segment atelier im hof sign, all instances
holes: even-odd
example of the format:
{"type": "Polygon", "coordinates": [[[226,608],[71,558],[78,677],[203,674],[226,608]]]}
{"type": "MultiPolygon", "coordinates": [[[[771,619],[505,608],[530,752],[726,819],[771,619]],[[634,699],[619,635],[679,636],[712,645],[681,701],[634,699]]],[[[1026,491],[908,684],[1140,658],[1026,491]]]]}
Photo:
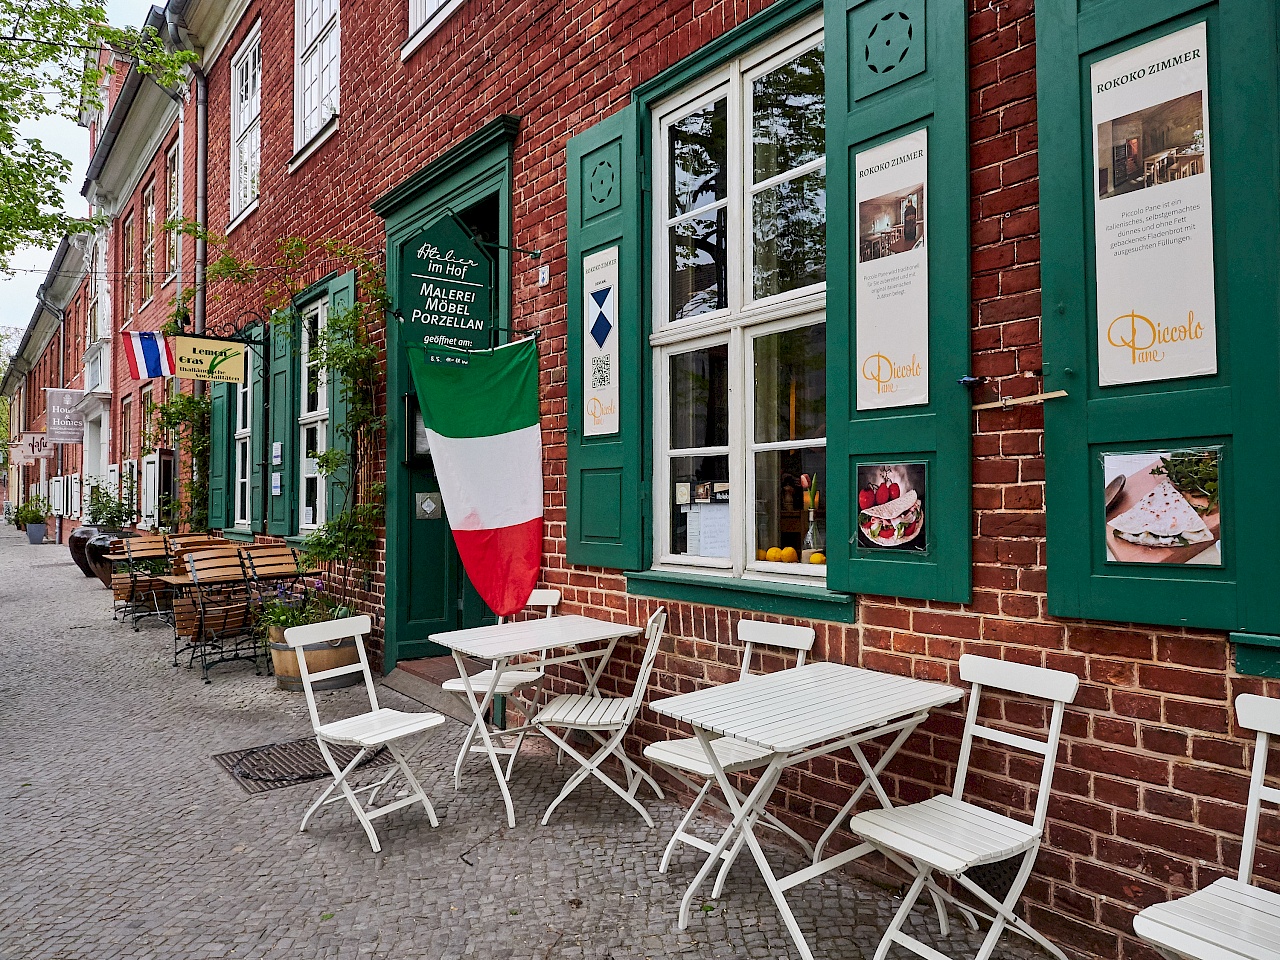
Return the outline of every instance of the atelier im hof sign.
{"type": "Polygon", "coordinates": [[[427,347],[429,359],[434,362],[465,362],[465,358],[444,350],[433,354],[431,346],[464,350],[491,347],[491,328],[493,316],[492,285],[492,261],[466,229],[451,215],[446,215],[425,228],[403,248],[400,311],[410,343],[420,343],[427,347]]]}

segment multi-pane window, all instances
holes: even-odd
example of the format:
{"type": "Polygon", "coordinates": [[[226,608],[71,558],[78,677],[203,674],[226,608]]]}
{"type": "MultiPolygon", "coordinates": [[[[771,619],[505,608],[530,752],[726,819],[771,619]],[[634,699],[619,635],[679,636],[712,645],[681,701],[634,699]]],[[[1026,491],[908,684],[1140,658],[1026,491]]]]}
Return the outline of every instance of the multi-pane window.
{"type": "Polygon", "coordinates": [[[262,66],[260,36],[256,26],[232,62],[232,113],[231,120],[233,141],[231,183],[231,217],[238,217],[259,195],[261,86],[262,66]]]}
{"type": "Polygon", "coordinates": [[[734,61],[654,111],[659,163],[654,179],[655,251],[654,325],[656,478],[655,488],[655,555],[659,565],[695,566],[739,577],[825,575],[825,367],[825,134],[824,55],[820,23],[813,21],[734,61]]]}
{"type": "Polygon", "coordinates": [[[409,26],[408,33],[411,38],[431,19],[433,15],[445,5],[446,0],[408,0],[409,26]]]}
{"type": "Polygon", "coordinates": [[[234,522],[237,527],[249,527],[251,520],[250,492],[253,465],[251,461],[252,399],[252,372],[246,368],[245,380],[235,387],[234,472],[234,522]]]}
{"type": "Polygon", "coordinates": [[[142,231],[142,299],[144,303],[152,298],[154,292],[156,263],[156,215],[155,186],[153,182],[144,189],[142,200],[142,214],[143,218],[142,231]]]}
{"type": "Polygon", "coordinates": [[[296,12],[295,147],[300,148],[313,138],[339,110],[340,29],[338,0],[296,0],[296,12]]]}
{"type": "Polygon", "coordinates": [[[120,427],[120,446],[122,459],[129,459],[135,454],[132,445],[132,399],[126,396],[121,402],[120,427]]]}
{"type": "Polygon", "coordinates": [[[180,233],[176,224],[181,215],[180,192],[180,165],[179,146],[176,142],[169,150],[166,156],[165,198],[166,210],[166,275],[172,277],[178,273],[180,262],[180,233]]]}
{"type": "Polygon", "coordinates": [[[96,242],[90,249],[90,261],[88,287],[89,300],[86,313],[86,335],[90,345],[99,339],[99,307],[98,303],[99,279],[98,265],[99,261],[99,250],[96,242]]]}
{"type": "Polygon", "coordinates": [[[300,468],[300,528],[307,529],[320,526],[325,520],[325,479],[319,470],[318,459],[326,450],[328,418],[327,378],[325,370],[313,348],[326,321],[327,303],[322,299],[303,311],[301,330],[299,413],[298,419],[300,468]]]}
{"type": "Polygon", "coordinates": [[[149,383],[142,387],[140,394],[141,410],[139,421],[140,437],[140,448],[153,445],[150,441],[150,436],[154,425],[155,405],[152,385],[149,383]]]}
{"type": "Polygon", "coordinates": [[[132,316],[137,304],[136,271],[136,239],[134,217],[130,213],[124,220],[121,233],[122,243],[121,261],[123,266],[124,282],[124,310],[126,314],[125,320],[132,316]]]}

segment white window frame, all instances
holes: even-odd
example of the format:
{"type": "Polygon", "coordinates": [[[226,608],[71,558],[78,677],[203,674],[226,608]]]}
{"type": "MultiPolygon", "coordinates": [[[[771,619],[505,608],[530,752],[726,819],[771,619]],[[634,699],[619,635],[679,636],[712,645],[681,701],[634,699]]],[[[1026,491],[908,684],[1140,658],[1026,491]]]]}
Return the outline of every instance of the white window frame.
{"type": "Polygon", "coordinates": [[[653,108],[654,171],[652,176],[654,257],[652,330],[654,455],[653,520],[654,568],[746,579],[811,583],[825,580],[826,565],[756,561],[754,540],[755,455],[770,449],[826,448],[826,439],[757,443],[754,438],[754,346],[756,338],[825,322],[826,283],[818,283],[761,298],[753,297],[752,195],[775,184],[825,167],[825,159],[815,160],[754,185],[749,182],[750,130],[743,125],[750,116],[752,81],[823,40],[822,18],[808,19],[711,72],[653,108]],[[676,456],[725,456],[729,459],[730,509],[730,557],[700,557],[672,552],[671,459],[676,456]],[[685,451],[670,449],[670,364],[672,356],[724,343],[728,345],[728,446],[685,451]],[[726,307],[681,320],[670,319],[669,225],[722,206],[726,206],[726,307]],[[668,130],[674,123],[726,97],[727,162],[725,199],[676,217],[669,217],[668,130]]]}
{"type": "Polygon", "coordinates": [[[326,520],[326,477],[318,471],[315,460],[306,456],[306,431],[314,426],[317,432],[317,455],[327,450],[327,430],[329,417],[327,371],[312,360],[309,327],[309,319],[314,316],[318,318],[317,329],[322,329],[327,321],[327,297],[321,297],[302,309],[299,362],[298,435],[298,462],[299,468],[298,491],[298,509],[299,531],[308,531],[320,527],[326,520]],[[317,488],[316,507],[311,524],[305,521],[307,479],[315,479],[317,488]],[[308,391],[308,378],[313,369],[318,381],[316,410],[306,410],[308,391]]]}
{"type": "Polygon", "coordinates": [[[142,266],[143,306],[149,303],[154,296],[157,285],[156,278],[156,218],[155,183],[154,178],[144,189],[142,195],[142,217],[143,221],[142,238],[142,266]]]}
{"type": "Polygon", "coordinates": [[[252,430],[253,408],[252,374],[246,365],[245,380],[237,385],[234,438],[234,456],[233,467],[234,527],[248,529],[251,524],[252,503],[251,498],[251,483],[254,466],[252,462],[252,430]]]}
{"type": "Polygon", "coordinates": [[[132,450],[133,428],[133,404],[132,397],[127,396],[121,399],[121,406],[120,427],[121,431],[120,444],[121,460],[129,460],[136,451],[132,450]]]}
{"type": "Polygon", "coordinates": [[[401,62],[407,61],[418,48],[461,6],[462,0],[406,0],[408,23],[407,38],[401,49],[401,62]]]}
{"type": "Polygon", "coordinates": [[[230,214],[233,223],[256,204],[259,194],[261,134],[261,90],[262,82],[261,27],[260,21],[252,29],[241,45],[231,64],[231,116],[232,148],[230,152],[230,214]],[[252,170],[247,189],[244,176],[246,150],[251,159],[247,162],[252,170]],[[248,99],[245,98],[245,84],[248,84],[248,99]]]}
{"type": "Polygon", "coordinates": [[[340,111],[340,87],[341,45],[339,0],[295,0],[294,146],[296,153],[323,132],[340,111]],[[313,7],[319,22],[309,36],[305,19],[313,7]],[[311,104],[312,87],[307,80],[314,68],[315,103],[311,104]],[[331,71],[332,86],[326,91],[324,84],[327,71],[331,71]],[[332,4],[332,15],[324,16],[325,6],[332,4]],[[326,50],[332,51],[330,60],[323,60],[326,50]]]}
{"type": "MultiPolygon", "coordinates": [[[[166,153],[165,194],[165,222],[176,222],[181,216],[181,186],[182,180],[180,142],[175,142],[166,153]]],[[[180,232],[178,227],[169,227],[166,231],[166,283],[175,278],[180,268],[180,232]]]]}

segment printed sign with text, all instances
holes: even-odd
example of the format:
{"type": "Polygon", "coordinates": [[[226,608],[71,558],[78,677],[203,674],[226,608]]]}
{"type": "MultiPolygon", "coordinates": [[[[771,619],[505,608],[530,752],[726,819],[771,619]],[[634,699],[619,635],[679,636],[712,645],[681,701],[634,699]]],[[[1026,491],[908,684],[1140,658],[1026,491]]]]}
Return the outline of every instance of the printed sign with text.
{"type": "Polygon", "coordinates": [[[583,258],[584,317],[583,434],[589,436],[616,434],[619,430],[619,354],[617,293],[618,289],[619,247],[613,246],[583,258]]]}

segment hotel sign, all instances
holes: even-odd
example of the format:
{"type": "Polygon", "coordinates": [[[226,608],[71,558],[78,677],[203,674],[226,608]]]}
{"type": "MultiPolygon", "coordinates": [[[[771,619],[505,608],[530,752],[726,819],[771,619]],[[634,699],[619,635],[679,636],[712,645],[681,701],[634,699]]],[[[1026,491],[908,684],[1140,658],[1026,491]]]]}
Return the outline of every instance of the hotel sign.
{"type": "Polygon", "coordinates": [[[449,355],[447,349],[432,355],[431,346],[468,350],[492,346],[493,311],[492,261],[464,227],[451,215],[446,215],[425,228],[402,248],[399,316],[403,323],[406,345],[421,344],[428,348],[428,355],[433,361],[444,362],[449,355]]]}

